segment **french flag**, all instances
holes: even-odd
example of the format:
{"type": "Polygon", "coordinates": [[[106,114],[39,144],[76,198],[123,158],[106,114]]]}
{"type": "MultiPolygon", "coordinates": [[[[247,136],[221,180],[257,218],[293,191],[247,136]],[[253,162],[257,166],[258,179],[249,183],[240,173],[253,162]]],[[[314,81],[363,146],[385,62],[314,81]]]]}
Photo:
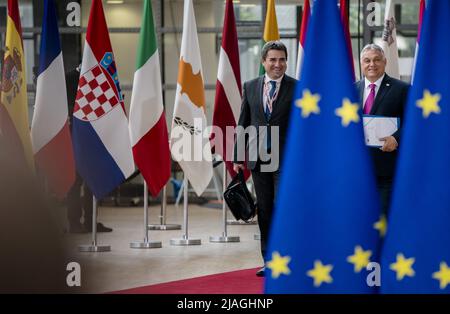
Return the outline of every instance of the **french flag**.
{"type": "Polygon", "coordinates": [[[64,70],[57,23],[55,5],[53,0],[45,0],[44,7],[44,15],[41,38],[39,71],[37,81],[35,108],[32,121],[31,134],[34,157],[37,168],[45,177],[49,188],[58,198],[63,198],[72,185],[75,179],[75,169],[71,137],[68,122],[68,111],[64,70]]]}
{"type": "Polygon", "coordinates": [[[93,0],[92,2],[87,30],[80,77],[73,115],[72,136],[77,170],[97,199],[101,199],[113,190],[134,172],[134,165],[127,120],[116,67],[101,0],[93,0]]]}

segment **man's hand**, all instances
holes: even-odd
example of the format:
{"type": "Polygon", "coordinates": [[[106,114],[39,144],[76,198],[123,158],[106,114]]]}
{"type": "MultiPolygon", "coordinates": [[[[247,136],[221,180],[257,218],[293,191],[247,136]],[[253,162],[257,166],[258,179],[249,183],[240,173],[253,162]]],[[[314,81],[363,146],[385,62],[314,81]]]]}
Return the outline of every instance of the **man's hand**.
{"type": "Polygon", "coordinates": [[[398,143],[394,137],[392,136],[388,136],[386,137],[380,138],[381,141],[384,141],[384,145],[380,148],[383,152],[391,152],[397,149],[398,145],[398,143]]]}
{"type": "Polygon", "coordinates": [[[245,169],[244,164],[233,164],[233,169],[236,173],[239,172],[239,168],[240,169],[244,170],[245,169]]]}

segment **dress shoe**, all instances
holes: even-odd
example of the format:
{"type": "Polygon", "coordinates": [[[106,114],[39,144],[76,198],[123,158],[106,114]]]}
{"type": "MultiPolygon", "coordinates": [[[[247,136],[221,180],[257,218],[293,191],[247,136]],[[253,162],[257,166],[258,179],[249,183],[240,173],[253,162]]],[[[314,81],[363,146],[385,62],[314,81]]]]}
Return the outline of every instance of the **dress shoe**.
{"type": "Polygon", "coordinates": [[[263,267],[256,272],[256,276],[260,277],[264,277],[265,275],[265,267],[263,267]]]}
{"type": "MultiPolygon", "coordinates": [[[[99,232],[112,232],[113,230],[114,229],[104,226],[102,223],[98,222],[97,221],[96,231],[99,232]]],[[[92,223],[88,224],[86,224],[84,225],[88,232],[92,232],[92,223]]]]}
{"type": "Polygon", "coordinates": [[[88,231],[84,226],[84,225],[80,223],[76,223],[72,224],[71,222],[69,229],[69,232],[72,233],[76,233],[80,234],[81,233],[88,233],[88,231]]]}

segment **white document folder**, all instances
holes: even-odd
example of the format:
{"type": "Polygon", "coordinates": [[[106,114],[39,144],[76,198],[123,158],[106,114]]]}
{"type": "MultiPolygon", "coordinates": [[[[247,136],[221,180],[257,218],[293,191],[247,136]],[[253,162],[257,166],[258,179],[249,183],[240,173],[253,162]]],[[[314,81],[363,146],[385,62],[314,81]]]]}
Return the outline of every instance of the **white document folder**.
{"type": "Polygon", "coordinates": [[[365,137],[365,142],[367,146],[376,147],[382,147],[385,142],[378,139],[389,136],[393,134],[399,129],[400,119],[395,117],[386,117],[370,115],[364,115],[363,118],[364,133],[365,137]]]}

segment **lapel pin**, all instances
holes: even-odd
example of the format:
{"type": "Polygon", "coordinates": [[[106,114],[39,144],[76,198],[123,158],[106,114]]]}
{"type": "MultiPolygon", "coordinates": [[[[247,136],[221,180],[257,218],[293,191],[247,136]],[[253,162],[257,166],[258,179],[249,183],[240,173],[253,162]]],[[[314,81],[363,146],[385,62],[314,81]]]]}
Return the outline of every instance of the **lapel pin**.
{"type": "Polygon", "coordinates": [[[390,84],[388,83],[386,83],[386,86],[390,86],[390,84]]]}

